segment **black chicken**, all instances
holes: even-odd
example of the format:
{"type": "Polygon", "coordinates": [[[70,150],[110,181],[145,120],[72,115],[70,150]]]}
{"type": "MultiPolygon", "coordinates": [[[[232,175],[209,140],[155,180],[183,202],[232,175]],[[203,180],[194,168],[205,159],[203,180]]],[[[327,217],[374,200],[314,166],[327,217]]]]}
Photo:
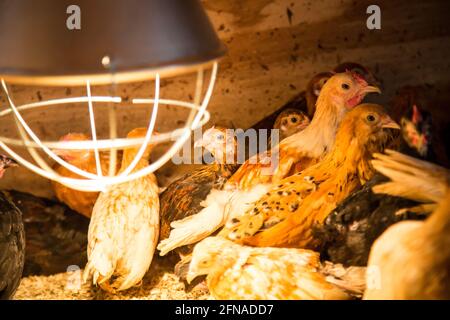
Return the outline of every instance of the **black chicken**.
{"type": "Polygon", "coordinates": [[[66,206],[58,202],[38,197],[22,192],[10,190],[4,192],[8,199],[16,205],[22,212],[24,226],[26,238],[25,257],[25,263],[23,272],[23,276],[38,275],[50,275],[67,271],[67,268],[71,265],[84,266],[87,260],[86,253],[89,219],[81,215],[77,214],[66,206]]]}
{"type": "MultiPolygon", "coordinates": [[[[25,237],[21,211],[11,202],[3,192],[0,192],[0,299],[11,299],[20,283],[25,257],[25,237]]],[[[2,155],[0,158],[0,176],[2,176],[6,168],[16,164],[12,160],[2,155]]]]}

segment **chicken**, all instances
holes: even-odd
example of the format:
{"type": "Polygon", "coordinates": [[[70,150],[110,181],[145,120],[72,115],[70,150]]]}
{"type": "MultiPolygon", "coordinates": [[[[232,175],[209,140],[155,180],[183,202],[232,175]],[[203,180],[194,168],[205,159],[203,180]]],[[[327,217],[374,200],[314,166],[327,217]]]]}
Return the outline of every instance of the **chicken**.
{"type": "MultiPolygon", "coordinates": [[[[425,146],[432,150],[422,150],[422,153],[426,152],[428,155],[427,160],[446,167],[450,167],[450,151],[448,133],[449,121],[450,117],[444,112],[445,108],[440,108],[440,106],[450,104],[449,96],[444,97],[440,97],[440,90],[428,85],[426,86],[407,86],[400,88],[391,103],[391,113],[395,121],[408,121],[410,125],[403,124],[404,129],[403,135],[407,142],[415,144],[421,143],[425,146]],[[415,104],[419,110],[419,114],[414,115],[414,111],[410,108],[415,104]],[[427,131],[430,133],[428,141],[423,140],[427,131]],[[410,114],[404,117],[406,113],[410,114]]],[[[418,154],[413,156],[418,157],[422,157],[422,155],[418,154]]]]}
{"type": "Polygon", "coordinates": [[[364,288],[364,268],[352,268],[346,269],[341,266],[320,262],[319,254],[313,251],[301,249],[273,248],[254,248],[239,245],[220,237],[210,237],[203,240],[195,246],[187,277],[190,282],[197,276],[207,274],[207,285],[214,299],[244,299],[248,300],[261,299],[298,299],[305,300],[328,299],[351,299],[353,295],[361,295],[364,288]]]}
{"type": "Polygon", "coordinates": [[[286,109],[280,113],[276,119],[274,123],[273,128],[279,130],[279,141],[280,141],[292,135],[305,129],[309,124],[310,120],[306,114],[301,111],[294,109],[286,109]]]}
{"type": "Polygon", "coordinates": [[[169,237],[161,242],[158,247],[159,251],[166,253],[178,247],[197,242],[209,235],[225,224],[228,219],[232,219],[230,212],[235,216],[243,214],[259,199],[270,189],[271,185],[288,175],[293,165],[301,161],[304,167],[320,159],[333,146],[337,127],[346,113],[360,102],[368,92],[379,92],[378,88],[370,86],[359,76],[349,72],[334,75],[328,80],[321,91],[317,104],[317,111],[309,126],[305,129],[281,141],[272,152],[256,155],[245,162],[227,182],[222,190],[213,189],[202,204],[206,207],[190,218],[172,222],[171,226],[173,229],[169,237]],[[274,171],[270,168],[272,159],[277,160],[278,165],[274,165],[274,171]]]}
{"type": "Polygon", "coordinates": [[[316,248],[318,244],[312,233],[312,228],[317,224],[322,224],[324,220],[336,205],[362,184],[369,180],[374,174],[369,162],[373,152],[382,151],[391,136],[385,128],[399,129],[398,125],[391,119],[380,105],[370,104],[361,104],[346,115],[338,130],[334,147],[321,162],[301,172],[281,181],[279,185],[274,187],[241,217],[231,219],[219,234],[237,242],[253,246],[297,247],[302,248],[316,248]]]}
{"type": "Polygon", "coordinates": [[[315,113],[317,100],[323,87],[328,80],[328,79],[332,77],[334,73],[330,72],[322,72],[317,74],[308,82],[305,93],[306,102],[307,110],[307,115],[312,119],[315,113]]]}
{"type": "Polygon", "coordinates": [[[352,62],[345,62],[335,67],[332,72],[323,72],[316,75],[311,79],[307,86],[305,94],[306,99],[307,103],[307,113],[310,118],[313,118],[316,108],[316,102],[319,96],[321,90],[324,85],[328,79],[337,73],[343,73],[348,71],[356,74],[364,79],[368,84],[373,85],[378,87],[380,83],[368,68],[365,67],[360,64],[352,62]]]}
{"type": "MultiPolygon", "coordinates": [[[[205,131],[202,138],[195,142],[195,147],[203,147],[214,156],[214,163],[208,164],[197,170],[189,173],[181,177],[170,184],[160,196],[160,214],[161,218],[160,235],[160,240],[168,239],[170,232],[170,222],[188,217],[196,213],[201,210],[201,203],[213,188],[220,190],[228,179],[234,172],[238,166],[236,162],[237,150],[237,142],[232,131],[227,132],[227,129],[215,126],[205,131]]],[[[177,252],[185,254],[191,251],[191,247],[185,250],[177,250],[177,252]]]]}
{"type": "Polygon", "coordinates": [[[425,221],[403,221],[389,227],[374,243],[369,256],[368,267],[372,271],[367,273],[368,286],[363,299],[450,299],[450,170],[392,151],[387,151],[387,155],[377,155],[373,163],[374,167],[393,181],[375,187],[374,191],[407,198],[423,203],[423,207],[434,211],[425,221]]]}
{"type": "Polygon", "coordinates": [[[24,227],[26,235],[25,256],[25,263],[23,272],[23,276],[38,275],[50,275],[65,272],[70,265],[76,265],[82,267],[87,261],[86,248],[89,219],[79,214],[77,214],[65,205],[55,201],[39,197],[26,193],[13,190],[8,190],[3,192],[11,202],[13,202],[22,213],[24,227]]]}
{"type": "MultiPolygon", "coordinates": [[[[1,190],[0,192],[0,299],[4,300],[12,298],[16,290],[19,285],[23,269],[25,257],[25,235],[21,212],[8,198],[1,190]]],[[[0,176],[3,176],[4,172],[8,167],[16,165],[14,160],[10,159],[2,155],[0,157],[0,176]]]]}
{"type": "MultiPolygon", "coordinates": [[[[119,184],[110,186],[107,190],[99,195],[94,207],[88,233],[88,262],[84,271],[84,278],[85,282],[91,275],[93,283],[110,292],[125,290],[139,283],[150,266],[158,239],[159,231],[159,199],[158,194],[159,190],[155,175],[150,174],[140,178],[119,184]]],[[[119,174],[124,171],[137,155],[139,148],[130,148],[123,151],[123,157],[119,174]]],[[[148,145],[142,157],[138,162],[133,172],[137,171],[147,166],[152,145],[148,145]]],[[[146,128],[137,128],[128,133],[127,138],[137,138],[145,136],[146,128]]]]}
{"type": "MultiPolygon", "coordinates": [[[[56,196],[59,201],[64,203],[74,210],[89,218],[99,193],[97,192],[85,192],[72,189],[56,182],[52,181],[52,186],[56,196]]],[[[82,170],[92,173],[97,173],[95,157],[93,150],[52,150],[64,160],[82,170]]],[[[53,168],[57,173],[65,177],[81,179],[82,177],[68,169],[56,163],[53,168]]],[[[64,136],[59,140],[64,141],[82,141],[89,140],[89,137],[81,133],[71,133],[64,136]]],[[[100,157],[102,172],[102,174],[107,175],[109,170],[109,154],[106,152],[100,152],[100,157]]],[[[120,164],[121,158],[120,160],[121,152],[118,155],[118,167],[120,164]]]]}
{"type": "Polygon", "coordinates": [[[7,168],[14,167],[18,166],[17,162],[15,160],[8,157],[4,155],[0,154],[0,179],[2,178],[7,168]]]}
{"type": "Polygon", "coordinates": [[[310,109],[314,113],[316,101],[325,82],[334,74],[330,72],[323,72],[318,74],[317,74],[307,83],[306,90],[302,91],[294,96],[289,100],[285,104],[279,108],[273,113],[252,126],[252,128],[256,130],[263,129],[270,129],[276,121],[277,117],[279,117],[282,112],[289,109],[304,113],[310,118],[312,118],[312,114],[310,114],[310,109]]]}
{"type": "MultiPolygon", "coordinates": [[[[348,265],[354,265],[363,266],[367,265],[368,256],[373,242],[391,225],[401,220],[408,219],[425,219],[422,213],[408,212],[398,214],[400,209],[417,205],[414,201],[383,194],[375,194],[371,191],[373,187],[388,180],[380,173],[376,173],[371,180],[340,203],[326,219],[323,225],[318,226],[314,231],[315,237],[321,238],[321,252],[323,257],[333,262],[348,265]]],[[[400,151],[415,156],[420,156],[426,159],[434,159],[431,144],[431,116],[413,104],[400,120],[401,126],[400,151]]]]}

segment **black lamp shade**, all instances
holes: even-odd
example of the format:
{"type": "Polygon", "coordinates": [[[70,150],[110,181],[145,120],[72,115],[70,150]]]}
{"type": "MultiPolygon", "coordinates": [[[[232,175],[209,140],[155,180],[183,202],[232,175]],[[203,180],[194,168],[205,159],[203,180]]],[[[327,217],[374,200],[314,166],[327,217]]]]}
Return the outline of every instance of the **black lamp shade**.
{"type": "Polygon", "coordinates": [[[65,85],[82,85],[88,79],[94,84],[110,83],[112,73],[116,82],[145,80],[158,72],[165,74],[186,72],[202,65],[208,65],[222,56],[226,49],[215,33],[207,16],[198,0],[41,0],[37,1],[25,0],[0,0],[0,77],[10,82],[32,84],[65,85]],[[71,5],[76,5],[80,8],[81,16],[80,30],[70,30],[65,23],[71,15],[66,9],[71,5]],[[101,64],[105,56],[109,57],[110,65],[101,64]]]}

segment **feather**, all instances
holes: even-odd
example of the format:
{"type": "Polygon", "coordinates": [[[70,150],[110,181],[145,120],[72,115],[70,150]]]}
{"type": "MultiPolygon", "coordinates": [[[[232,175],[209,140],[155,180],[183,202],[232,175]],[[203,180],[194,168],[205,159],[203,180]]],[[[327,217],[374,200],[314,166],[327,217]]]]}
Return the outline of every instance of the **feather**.
{"type": "Polygon", "coordinates": [[[328,299],[351,299],[352,295],[347,288],[358,287],[364,280],[364,272],[343,271],[336,277],[337,271],[333,276],[330,270],[339,268],[337,266],[333,268],[329,264],[325,267],[320,261],[318,253],[309,250],[278,248],[254,248],[239,245],[220,237],[210,237],[197,244],[193,252],[188,274],[188,282],[200,275],[207,274],[207,285],[214,298],[219,299],[296,299],[305,300],[328,299]],[[349,283],[354,280],[355,284],[349,283]]]}
{"type": "Polygon", "coordinates": [[[299,173],[284,179],[261,198],[258,202],[230,227],[230,230],[224,230],[220,234],[229,238],[248,245],[257,246],[268,246],[314,248],[318,245],[311,229],[317,224],[321,224],[331,211],[354,190],[373,176],[373,170],[370,165],[370,155],[372,150],[382,150],[385,140],[389,138],[382,129],[383,123],[391,121],[381,106],[369,104],[362,104],[346,115],[338,132],[335,145],[331,152],[319,163],[299,173]],[[378,122],[367,125],[365,121],[367,115],[377,116],[378,122]]]}
{"type": "Polygon", "coordinates": [[[373,187],[375,193],[384,193],[396,196],[399,196],[422,202],[436,202],[440,200],[445,192],[447,184],[450,179],[447,169],[434,164],[407,156],[392,150],[386,150],[386,155],[380,154],[375,154],[372,163],[375,169],[391,179],[393,181],[373,187]]]}
{"type": "MultiPolygon", "coordinates": [[[[105,290],[113,292],[127,289],[139,283],[150,266],[159,235],[159,189],[154,175],[150,174],[143,177],[109,187],[105,192],[100,193],[93,210],[88,235],[88,260],[83,277],[86,282],[91,276],[94,284],[98,284],[105,290]]],[[[124,170],[134,158],[138,149],[126,149],[124,153],[120,172],[124,170]]],[[[134,170],[138,170],[148,165],[147,159],[152,147],[151,144],[137,164],[134,170]]],[[[128,137],[136,137],[145,136],[146,128],[139,128],[129,132],[128,137]]]]}
{"type": "Polygon", "coordinates": [[[227,220],[233,218],[242,212],[255,201],[266,191],[268,187],[264,185],[260,185],[244,193],[238,193],[234,190],[212,190],[206,199],[201,203],[204,207],[199,213],[171,223],[172,230],[170,234],[169,238],[162,240],[158,245],[158,249],[162,257],[172,250],[178,247],[195,243],[215,232],[219,228],[224,225],[227,220]],[[230,216],[230,211],[233,214],[230,216]]]}

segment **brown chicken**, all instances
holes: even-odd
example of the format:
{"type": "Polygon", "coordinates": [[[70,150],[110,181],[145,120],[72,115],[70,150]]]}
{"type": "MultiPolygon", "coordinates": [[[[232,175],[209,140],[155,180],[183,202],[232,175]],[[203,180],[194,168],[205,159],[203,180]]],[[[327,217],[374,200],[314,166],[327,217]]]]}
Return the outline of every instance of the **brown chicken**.
{"type": "Polygon", "coordinates": [[[362,295],[364,288],[364,280],[365,268],[356,267],[346,268],[326,262],[321,264],[319,254],[311,250],[279,248],[254,248],[239,245],[220,237],[210,237],[203,240],[195,246],[187,277],[188,281],[192,281],[195,277],[207,274],[207,285],[212,296],[216,299],[243,299],[248,300],[261,299],[268,300],[279,299],[283,300],[292,299],[303,300],[332,299],[337,300],[350,299],[356,295],[362,295]]]}
{"type": "MultiPolygon", "coordinates": [[[[240,166],[236,163],[237,149],[237,142],[232,132],[227,133],[227,129],[215,126],[205,131],[202,138],[194,143],[196,147],[202,147],[211,153],[214,158],[214,163],[205,165],[199,169],[183,176],[171,183],[160,196],[160,202],[161,206],[160,213],[161,218],[160,235],[160,241],[168,238],[171,230],[170,226],[171,222],[189,217],[202,209],[201,203],[206,197],[212,189],[222,189],[226,181],[235,171],[240,166]],[[227,158],[234,161],[227,161],[227,158]]],[[[178,253],[185,254],[191,251],[191,248],[186,248],[186,250],[179,248],[178,253]]],[[[164,255],[167,253],[161,250],[160,255],[164,255]]]]}
{"type": "Polygon", "coordinates": [[[450,299],[450,171],[442,167],[392,151],[387,151],[387,155],[377,155],[373,163],[374,167],[393,181],[374,187],[375,192],[403,197],[423,203],[421,210],[434,212],[424,221],[402,221],[388,228],[373,244],[369,257],[367,277],[367,290],[364,295],[364,299],[450,299]]]}
{"type": "Polygon", "coordinates": [[[223,225],[229,218],[230,213],[236,216],[242,214],[267,192],[272,185],[289,174],[293,165],[299,162],[305,167],[321,159],[331,148],[334,142],[337,128],[342,119],[349,110],[353,108],[370,92],[379,92],[379,88],[368,86],[366,81],[356,74],[347,72],[335,75],[327,81],[320,94],[317,104],[317,111],[309,126],[305,129],[285,139],[271,151],[254,156],[245,162],[227,182],[222,190],[213,189],[202,204],[206,207],[195,215],[183,220],[175,221],[171,225],[173,229],[169,237],[159,244],[160,251],[168,252],[180,246],[195,243],[211,234],[223,225]],[[274,158],[278,164],[273,171],[271,162],[274,158]]]}
{"type": "MultiPolygon", "coordinates": [[[[412,130],[407,130],[403,133],[404,139],[410,143],[422,143],[422,145],[432,147],[428,151],[432,157],[428,157],[430,161],[446,167],[450,167],[450,137],[448,128],[450,125],[450,116],[445,112],[446,108],[440,108],[440,106],[446,106],[450,104],[450,100],[448,96],[441,97],[441,91],[437,88],[428,86],[407,86],[400,88],[391,103],[391,114],[394,120],[400,123],[402,117],[410,110],[411,106],[416,105],[420,112],[417,117],[412,114],[410,118],[410,126],[412,130]],[[428,127],[427,129],[419,125],[416,131],[414,127],[421,123],[425,123],[428,127]],[[427,139],[424,134],[428,130],[431,141],[426,141],[427,139]],[[427,118],[432,118],[431,125],[427,124],[427,118]]],[[[401,125],[407,129],[406,123],[401,125]]]]}
{"type": "Polygon", "coordinates": [[[304,113],[296,109],[286,109],[280,113],[274,122],[273,129],[279,129],[279,135],[278,137],[280,141],[292,135],[305,129],[309,125],[310,121],[309,117],[304,113]]]}
{"type": "MultiPolygon", "coordinates": [[[[150,174],[143,177],[123,183],[110,186],[105,192],[100,193],[94,207],[88,233],[88,262],[84,271],[84,279],[92,278],[93,284],[99,285],[103,289],[111,292],[125,290],[139,283],[150,266],[157,243],[159,232],[159,188],[154,174],[150,174]]],[[[124,149],[123,157],[119,174],[124,171],[133,160],[138,152],[139,148],[124,149]]],[[[148,166],[148,159],[153,146],[148,145],[142,157],[132,171],[135,172],[148,166]]],[[[145,137],[147,128],[137,128],[128,133],[127,138],[136,138],[145,137]]]]}
{"type": "MultiPolygon", "coordinates": [[[[98,192],[85,192],[73,189],[53,181],[52,182],[53,189],[57,198],[60,202],[64,203],[73,210],[76,211],[89,218],[91,216],[92,210],[99,194],[98,192]]],[[[82,170],[92,173],[97,173],[95,157],[93,150],[60,150],[52,150],[64,160],[82,170]]],[[[82,179],[82,177],[68,169],[56,163],[53,168],[56,172],[62,176],[71,178],[82,179]]],[[[85,141],[90,139],[87,135],[80,133],[71,133],[64,136],[59,140],[64,141],[85,141]]],[[[109,153],[105,152],[100,152],[100,156],[102,173],[107,176],[109,169],[109,153]]],[[[117,169],[119,168],[121,159],[120,160],[121,152],[117,155],[119,156],[117,169]]]]}
{"type": "Polygon", "coordinates": [[[252,126],[253,129],[271,129],[273,124],[276,122],[276,119],[280,114],[289,109],[304,113],[311,119],[313,115],[315,109],[315,105],[318,97],[322,88],[325,83],[334,73],[328,72],[324,72],[316,75],[308,82],[305,90],[299,93],[294,96],[283,105],[274,112],[257,123],[252,126]],[[312,110],[312,114],[310,114],[310,110],[312,110]]]}
{"type": "Polygon", "coordinates": [[[254,246],[271,246],[286,247],[315,248],[317,244],[312,233],[312,227],[316,224],[321,224],[336,205],[373,176],[373,170],[370,163],[372,153],[382,151],[385,144],[389,141],[390,135],[384,128],[400,128],[387,114],[381,106],[372,104],[362,104],[347,114],[340,126],[336,136],[336,142],[330,153],[319,163],[297,174],[280,181],[279,185],[273,188],[265,195],[245,214],[241,217],[236,217],[230,220],[220,234],[238,242],[254,246]]]}

